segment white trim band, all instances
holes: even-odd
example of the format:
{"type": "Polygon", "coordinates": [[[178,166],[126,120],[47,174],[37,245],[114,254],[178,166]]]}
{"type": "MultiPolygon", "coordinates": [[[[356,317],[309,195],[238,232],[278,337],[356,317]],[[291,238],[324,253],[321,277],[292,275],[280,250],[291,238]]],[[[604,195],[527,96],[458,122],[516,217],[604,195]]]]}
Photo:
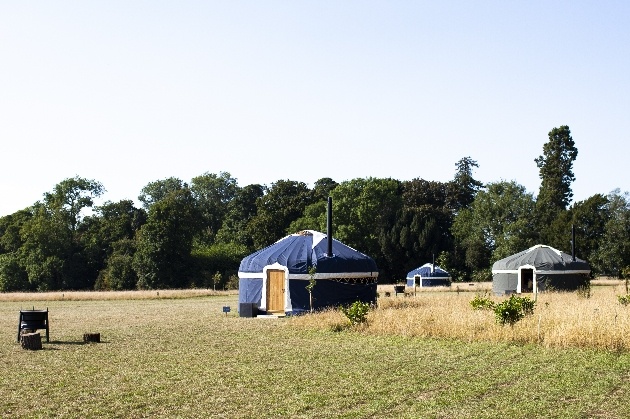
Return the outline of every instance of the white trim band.
{"type": "MultiPolygon", "coordinates": [[[[313,278],[317,280],[322,279],[345,279],[375,277],[373,278],[378,278],[378,272],[344,272],[340,273],[316,273],[313,278]]],[[[256,272],[252,273],[248,272],[238,272],[238,277],[244,279],[262,279],[266,276],[261,272],[256,272]]],[[[307,274],[288,274],[288,279],[305,280],[311,280],[311,275],[307,274]]]]}
{"type": "MultiPolygon", "coordinates": [[[[550,275],[569,274],[590,274],[591,270],[566,270],[562,271],[554,270],[539,270],[533,269],[536,274],[550,275]]],[[[513,274],[518,274],[520,270],[492,270],[492,274],[498,274],[502,273],[513,274]]],[[[529,267],[525,269],[530,269],[529,267]]]]}

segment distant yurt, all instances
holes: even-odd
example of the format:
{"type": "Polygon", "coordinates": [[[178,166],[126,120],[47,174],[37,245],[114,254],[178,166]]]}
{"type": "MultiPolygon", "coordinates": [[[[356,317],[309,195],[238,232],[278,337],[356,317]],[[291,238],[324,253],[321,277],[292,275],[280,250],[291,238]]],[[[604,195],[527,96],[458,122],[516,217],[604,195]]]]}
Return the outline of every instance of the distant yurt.
{"type": "Polygon", "coordinates": [[[589,282],[590,266],[586,261],[576,258],[571,255],[546,245],[536,245],[526,250],[495,262],[492,267],[493,287],[493,293],[500,295],[515,293],[534,293],[547,290],[561,290],[566,291],[575,290],[589,282]]]}
{"type": "Polygon", "coordinates": [[[310,280],[309,269],[315,267],[315,285],[312,289],[312,302],[314,310],[335,306],[350,304],[356,301],[376,303],[378,270],[376,263],[372,258],[334,239],[323,233],[311,230],[307,230],[294,234],[288,235],[275,243],[244,258],[239,266],[239,303],[255,303],[260,311],[270,314],[297,314],[310,311],[311,301],[307,286],[310,280]]]}
{"type": "Polygon", "coordinates": [[[407,273],[406,281],[408,287],[412,287],[417,286],[421,287],[442,286],[450,286],[452,279],[449,273],[445,270],[431,263],[427,263],[407,273]]]}

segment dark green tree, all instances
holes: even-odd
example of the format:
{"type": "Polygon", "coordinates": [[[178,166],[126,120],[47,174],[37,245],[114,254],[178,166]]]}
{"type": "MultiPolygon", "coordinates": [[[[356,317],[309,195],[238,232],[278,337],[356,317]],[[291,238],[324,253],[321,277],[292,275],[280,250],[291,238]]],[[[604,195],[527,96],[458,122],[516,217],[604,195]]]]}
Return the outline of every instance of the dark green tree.
{"type": "MultiPolygon", "coordinates": [[[[550,235],[549,241],[546,244],[570,254],[572,249],[571,238],[572,226],[575,230],[575,247],[576,257],[589,261],[592,261],[595,254],[604,235],[605,228],[606,224],[610,218],[610,214],[608,209],[609,203],[607,196],[596,194],[586,200],[574,203],[568,210],[561,213],[552,223],[547,230],[550,235]]],[[[597,270],[595,265],[590,266],[594,272],[597,270]]]]}
{"type": "Polygon", "coordinates": [[[175,177],[171,177],[161,180],[151,182],[144,187],[138,197],[138,200],[143,203],[144,210],[147,210],[155,203],[163,199],[172,192],[187,188],[187,185],[181,180],[175,177]]]}
{"type": "Polygon", "coordinates": [[[311,204],[310,195],[310,191],[306,184],[302,182],[287,180],[280,180],[272,184],[265,195],[257,200],[257,212],[248,225],[248,230],[252,237],[256,248],[261,248],[269,245],[289,233],[288,229],[291,223],[301,217],[307,205],[311,204]]]}
{"type": "Polygon", "coordinates": [[[97,273],[85,254],[80,232],[84,215],[84,211],[92,207],[95,199],[103,193],[104,189],[100,182],[76,177],[64,180],[55,186],[52,192],[44,194],[43,203],[37,203],[31,208],[32,215],[22,226],[20,230],[21,245],[17,253],[20,264],[27,272],[30,288],[40,290],[73,289],[84,289],[92,287],[97,273]]]}
{"type": "Polygon", "coordinates": [[[72,242],[72,234],[67,223],[60,217],[56,217],[42,203],[36,203],[33,208],[33,216],[28,222],[24,224],[20,232],[21,239],[23,243],[17,252],[19,263],[27,273],[29,285],[29,290],[47,291],[51,290],[68,289],[67,279],[64,275],[67,261],[74,251],[74,246],[72,242]]]}
{"type": "Polygon", "coordinates": [[[227,204],[226,211],[221,228],[217,234],[216,239],[216,243],[234,243],[242,245],[250,250],[254,251],[254,240],[250,232],[249,226],[252,219],[256,216],[258,209],[256,204],[259,198],[263,197],[265,189],[262,185],[256,184],[236,189],[234,198],[227,204]]]}
{"type": "Polygon", "coordinates": [[[200,216],[198,212],[196,202],[189,188],[183,188],[171,192],[151,205],[149,209],[147,222],[141,228],[138,235],[137,248],[132,265],[138,276],[138,288],[156,289],[161,288],[182,288],[189,285],[193,273],[191,269],[193,265],[191,255],[193,239],[198,230],[200,216]]]}
{"type": "Polygon", "coordinates": [[[5,253],[0,255],[0,292],[24,291],[30,289],[27,273],[20,263],[17,253],[5,253]]]}
{"type": "Polygon", "coordinates": [[[12,214],[0,218],[0,254],[17,252],[17,250],[21,247],[23,243],[20,232],[24,224],[28,222],[33,216],[31,209],[24,209],[12,214]]]}
{"type": "Polygon", "coordinates": [[[331,178],[321,178],[316,181],[312,190],[312,195],[311,202],[316,203],[322,201],[327,202],[327,199],[330,195],[331,191],[335,189],[339,184],[331,178]]]}
{"type": "Polygon", "coordinates": [[[232,276],[237,275],[239,266],[241,261],[250,251],[246,246],[232,242],[228,243],[216,243],[212,245],[194,246],[192,252],[195,265],[195,269],[198,273],[194,285],[208,288],[223,289],[227,288],[227,280],[232,276]]]}
{"type": "Polygon", "coordinates": [[[466,208],[473,202],[478,191],[483,187],[482,183],[473,178],[473,169],[479,167],[478,163],[470,157],[464,157],[458,161],[455,165],[457,169],[453,180],[448,185],[447,191],[449,207],[456,213],[462,208],[466,208]]]}
{"type": "Polygon", "coordinates": [[[524,187],[514,182],[503,182],[489,183],[484,190],[480,191],[470,207],[461,211],[455,218],[452,231],[459,245],[466,250],[466,265],[474,271],[490,268],[491,264],[495,261],[527,248],[535,244],[535,224],[532,215],[535,204],[532,194],[526,192],[524,187]]]}
{"type": "MultiPolygon", "coordinates": [[[[118,202],[112,202],[108,201],[101,206],[95,207],[93,216],[85,218],[80,229],[80,234],[85,256],[98,274],[98,283],[96,287],[100,289],[130,289],[129,279],[109,279],[112,275],[107,276],[109,283],[114,284],[110,286],[103,282],[103,269],[113,273],[111,267],[114,261],[109,258],[115,258],[119,266],[122,260],[129,260],[133,258],[135,246],[130,246],[128,242],[135,243],[135,237],[141,226],[146,222],[147,214],[144,209],[135,207],[132,200],[123,200],[118,202]]],[[[135,288],[135,280],[130,288],[135,288]]],[[[130,265],[125,269],[130,270],[130,265]]],[[[116,272],[122,272],[119,268],[116,272]]]]}
{"type": "Polygon", "coordinates": [[[309,205],[305,208],[302,216],[290,224],[288,230],[290,232],[297,232],[305,230],[312,230],[326,232],[327,226],[327,200],[325,201],[320,200],[309,205]]]}
{"type": "Polygon", "coordinates": [[[339,184],[330,178],[322,178],[316,181],[311,193],[311,204],[306,206],[301,217],[291,223],[287,232],[296,232],[304,230],[313,230],[325,232],[327,228],[327,204],[331,191],[337,187],[339,184]]]}
{"type": "Polygon", "coordinates": [[[599,248],[595,251],[592,262],[598,272],[612,276],[621,277],[624,270],[630,267],[630,196],[628,192],[622,193],[617,189],[608,195],[608,206],[609,218],[604,227],[604,232],[599,244],[599,248]]]}
{"type": "Polygon", "coordinates": [[[565,125],[558,128],[553,128],[549,133],[549,141],[543,145],[543,154],[535,159],[539,172],[541,184],[536,202],[536,213],[542,242],[548,242],[553,237],[548,228],[560,214],[566,210],[573,197],[571,185],[575,178],[573,171],[573,162],[577,159],[578,151],[572,138],[569,127],[565,125]]]}
{"type": "Polygon", "coordinates": [[[452,237],[450,231],[453,219],[452,211],[447,205],[447,193],[448,185],[440,182],[428,181],[421,179],[403,182],[402,208],[394,223],[390,236],[391,245],[387,250],[392,267],[399,266],[398,270],[393,273],[396,278],[403,278],[408,271],[424,263],[432,261],[433,257],[444,251],[450,251],[452,247],[452,237]]]}
{"type": "Polygon", "coordinates": [[[100,197],[105,191],[101,183],[93,180],[78,177],[70,178],[64,180],[55,186],[53,192],[44,194],[44,203],[48,211],[55,217],[60,219],[74,235],[82,218],[82,211],[87,208],[91,208],[94,203],[94,199],[100,197]]]}
{"type": "Polygon", "coordinates": [[[400,181],[393,179],[370,178],[362,179],[358,178],[340,183],[331,193],[333,199],[334,229],[334,236],[346,244],[374,258],[385,281],[393,279],[391,277],[399,268],[391,257],[393,253],[391,231],[402,206],[402,185],[400,181]]]}
{"type": "Polygon", "coordinates": [[[201,217],[201,228],[197,239],[206,244],[212,244],[222,224],[228,210],[228,205],[235,196],[238,189],[237,181],[228,172],[222,172],[218,174],[205,173],[192,179],[190,188],[197,203],[201,217]]]}
{"type": "Polygon", "coordinates": [[[100,290],[127,290],[136,289],[138,282],[138,277],[136,272],[133,267],[134,256],[136,252],[136,244],[135,240],[129,239],[119,239],[111,244],[111,252],[106,261],[105,267],[100,271],[95,285],[95,289],[100,290]]]}

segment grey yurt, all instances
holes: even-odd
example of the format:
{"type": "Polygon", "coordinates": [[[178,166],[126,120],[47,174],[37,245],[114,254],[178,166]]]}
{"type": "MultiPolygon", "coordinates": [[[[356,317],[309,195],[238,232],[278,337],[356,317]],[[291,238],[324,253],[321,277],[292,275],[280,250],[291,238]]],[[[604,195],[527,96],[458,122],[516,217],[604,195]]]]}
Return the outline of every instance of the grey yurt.
{"type": "Polygon", "coordinates": [[[534,293],[547,290],[560,290],[565,291],[575,290],[589,282],[590,268],[588,263],[571,255],[546,245],[537,245],[528,249],[495,262],[492,267],[493,282],[492,287],[494,293],[500,295],[515,293],[534,293]]]}
{"type": "Polygon", "coordinates": [[[406,279],[408,287],[413,287],[416,285],[420,287],[443,286],[450,286],[452,278],[450,274],[445,270],[431,263],[427,263],[407,273],[406,279]]]}
{"type": "Polygon", "coordinates": [[[311,307],[317,309],[351,304],[357,301],[376,304],[378,271],[375,261],[370,257],[334,239],[327,234],[311,230],[306,230],[285,237],[275,243],[244,258],[239,267],[239,305],[255,304],[258,311],[276,314],[297,314],[310,311],[311,307]],[[315,285],[309,295],[307,286],[311,280],[310,267],[317,269],[314,275],[315,285]]]}

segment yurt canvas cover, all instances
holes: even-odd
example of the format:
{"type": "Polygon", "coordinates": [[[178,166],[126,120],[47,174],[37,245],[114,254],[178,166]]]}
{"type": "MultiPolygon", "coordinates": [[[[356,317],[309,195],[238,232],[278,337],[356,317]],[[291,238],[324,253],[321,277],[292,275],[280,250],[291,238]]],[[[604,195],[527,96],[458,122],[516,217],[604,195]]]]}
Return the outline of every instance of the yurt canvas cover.
{"type": "Polygon", "coordinates": [[[450,285],[452,279],[449,273],[443,269],[430,263],[427,263],[407,273],[406,279],[408,288],[417,285],[421,287],[434,286],[445,286],[450,285]]]}
{"type": "Polygon", "coordinates": [[[336,240],[332,240],[332,256],[327,256],[327,235],[316,231],[309,230],[287,236],[277,242],[242,259],[239,269],[239,303],[254,303],[264,312],[295,314],[310,311],[310,296],[306,287],[310,281],[309,269],[313,266],[317,269],[314,277],[316,284],[312,290],[313,309],[350,304],[356,301],[376,303],[378,269],[374,260],[336,240]]]}
{"type": "Polygon", "coordinates": [[[545,245],[536,245],[526,250],[495,262],[492,267],[493,285],[493,292],[500,295],[525,292],[535,292],[553,289],[558,290],[574,290],[587,284],[590,271],[589,263],[577,258],[574,261],[572,256],[566,253],[545,245]]]}

